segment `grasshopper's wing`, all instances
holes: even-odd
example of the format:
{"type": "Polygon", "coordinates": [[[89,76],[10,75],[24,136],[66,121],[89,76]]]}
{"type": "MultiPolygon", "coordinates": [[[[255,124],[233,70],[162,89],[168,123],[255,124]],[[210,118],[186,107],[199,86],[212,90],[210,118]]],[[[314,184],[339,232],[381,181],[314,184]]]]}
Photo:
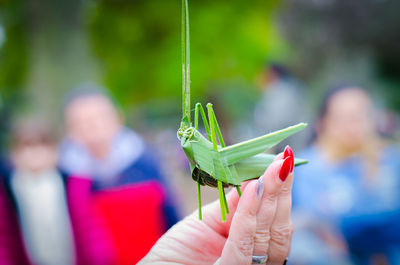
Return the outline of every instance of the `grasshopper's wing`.
{"type": "MultiPolygon", "coordinates": [[[[239,176],[240,182],[246,181],[247,180],[256,178],[262,175],[268,166],[274,161],[275,155],[269,154],[260,154],[253,156],[240,161],[231,166],[235,168],[238,176],[239,176]]],[[[295,167],[303,164],[308,163],[308,161],[300,158],[295,158],[295,167]]]]}
{"type": "Polygon", "coordinates": [[[305,128],[308,125],[304,123],[299,123],[299,124],[277,131],[255,138],[222,148],[217,151],[221,154],[221,157],[227,165],[231,165],[240,161],[246,158],[252,157],[265,151],[265,150],[274,146],[293,134],[305,128]]]}

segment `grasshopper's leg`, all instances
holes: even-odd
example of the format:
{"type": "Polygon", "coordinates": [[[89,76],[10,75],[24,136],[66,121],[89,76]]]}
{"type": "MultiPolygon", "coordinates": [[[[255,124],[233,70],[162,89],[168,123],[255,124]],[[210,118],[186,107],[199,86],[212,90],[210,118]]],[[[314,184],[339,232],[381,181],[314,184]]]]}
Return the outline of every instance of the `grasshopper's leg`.
{"type": "Polygon", "coordinates": [[[224,203],[227,215],[228,213],[229,215],[229,210],[226,198],[225,191],[222,187],[223,194],[224,202],[224,203]]]}
{"type": "Polygon", "coordinates": [[[238,193],[239,197],[241,197],[241,192],[240,185],[237,185],[235,186],[238,193]]]}
{"type": "Polygon", "coordinates": [[[225,202],[226,200],[224,194],[224,190],[222,184],[222,182],[218,180],[218,187],[219,197],[221,213],[221,217],[223,222],[227,221],[226,220],[225,209],[225,202]]]}
{"type": "Polygon", "coordinates": [[[206,115],[204,109],[200,103],[196,103],[195,108],[195,129],[198,130],[199,117],[199,113],[201,115],[203,122],[209,141],[213,141],[212,140],[209,127],[208,124],[206,115]]]}
{"type": "MultiPolygon", "coordinates": [[[[217,146],[217,142],[216,135],[217,133],[220,140],[220,145],[225,145],[223,141],[221,132],[220,131],[218,123],[217,124],[216,119],[212,106],[212,104],[208,103],[207,106],[208,115],[210,126],[211,139],[213,144],[213,148],[214,150],[218,150],[217,146]]],[[[222,220],[224,221],[226,220],[225,215],[225,210],[229,215],[229,210],[228,205],[226,199],[225,192],[221,181],[219,180],[218,179],[218,184],[219,196],[221,211],[222,220]]]]}
{"type": "MultiPolygon", "coordinates": [[[[204,109],[202,107],[200,103],[197,103],[195,107],[195,129],[198,130],[199,116],[199,110],[202,110],[203,122],[205,125],[207,133],[210,139],[210,137],[208,125],[206,121],[204,121],[204,118],[205,114],[203,114],[204,113],[204,109]]],[[[199,215],[199,220],[202,220],[202,212],[201,193],[201,186],[199,182],[197,182],[198,203],[199,215]]]]}
{"type": "MultiPolygon", "coordinates": [[[[216,116],[212,108],[212,104],[211,107],[207,107],[209,106],[206,107],[211,109],[214,123],[215,123],[215,126],[219,141],[222,148],[224,148],[226,146],[224,141],[222,135],[218,122],[216,118],[216,116]]],[[[235,185],[235,186],[240,198],[241,194],[240,185],[235,185]]],[[[211,121],[210,122],[211,124],[211,121]]]]}
{"type": "Polygon", "coordinates": [[[197,182],[197,186],[198,200],[199,217],[199,220],[202,220],[202,210],[201,195],[201,189],[200,184],[201,183],[197,182]]]}

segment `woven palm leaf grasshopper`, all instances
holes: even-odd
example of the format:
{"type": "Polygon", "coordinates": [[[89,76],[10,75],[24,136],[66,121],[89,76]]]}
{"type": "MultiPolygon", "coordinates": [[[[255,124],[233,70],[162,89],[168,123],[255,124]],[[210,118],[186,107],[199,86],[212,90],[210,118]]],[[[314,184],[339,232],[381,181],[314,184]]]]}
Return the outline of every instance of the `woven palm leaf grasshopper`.
{"type": "MultiPolygon", "coordinates": [[[[199,214],[199,219],[202,219],[200,187],[205,185],[218,188],[222,220],[226,221],[226,214],[229,214],[228,204],[226,200],[224,188],[231,186],[235,186],[240,196],[241,194],[240,186],[242,182],[260,177],[266,169],[272,162],[275,156],[271,154],[267,154],[263,153],[265,150],[274,146],[291,135],[305,128],[308,124],[302,123],[249,140],[232,145],[226,146],[211,103],[207,103],[207,116],[201,104],[197,103],[195,106],[195,119],[193,128],[190,118],[190,78],[189,33],[188,0],[182,0],[182,56],[183,78],[183,87],[182,92],[183,104],[182,108],[183,112],[180,128],[178,130],[177,135],[183,150],[189,162],[193,180],[197,182],[199,214]],[[199,131],[199,125],[201,115],[207,135],[207,139],[199,131]]],[[[307,161],[300,159],[295,159],[295,165],[305,164],[307,161]]]]}

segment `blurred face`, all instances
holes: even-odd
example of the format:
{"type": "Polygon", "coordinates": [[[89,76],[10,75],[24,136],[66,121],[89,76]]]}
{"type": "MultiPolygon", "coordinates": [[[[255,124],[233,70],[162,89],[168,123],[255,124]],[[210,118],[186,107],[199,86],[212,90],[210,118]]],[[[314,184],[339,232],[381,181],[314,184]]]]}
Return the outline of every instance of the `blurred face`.
{"type": "Polygon", "coordinates": [[[70,103],[65,112],[68,133],[72,139],[86,146],[95,156],[100,157],[106,156],[109,150],[112,140],[121,127],[121,123],[116,110],[110,101],[106,97],[100,96],[94,96],[78,99],[70,103]]]}
{"type": "Polygon", "coordinates": [[[368,143],[369,139],[373,136],[374,132],[373,128],[372,107],[371,101],[368,95],[361,90],[354,88],[341,91],[334,95],[332,97],[329,101],[326,115],[321,124],[320,131],[327,140],[341,148],[347,151],[358,151],[363,145],[368,143]]]}
{"type": "Polygon", "coordinates": [[[21,145],[15,148],[12,154],[12,160],[14,165],[18,170],[37,173],[42,171],[54,169],[56,167],[57,155],[57,151],[55,146],[43,144],[30,144],[28,145],[21,145]]]}

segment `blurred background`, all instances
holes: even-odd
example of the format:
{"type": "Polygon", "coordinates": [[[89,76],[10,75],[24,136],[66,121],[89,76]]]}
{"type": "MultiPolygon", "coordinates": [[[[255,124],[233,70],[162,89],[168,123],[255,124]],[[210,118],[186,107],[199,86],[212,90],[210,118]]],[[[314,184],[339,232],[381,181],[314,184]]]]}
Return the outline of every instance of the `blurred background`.
{"type": "MultiPolygon", "coordinates": [[[[190,2],[191,70],[192,102],[213,103],[225,138],[232,143],[303,121],[310,124],[307,130],[287,140],[297,154],[316,139],[316,125],[321,118],[320,108],[327,90],[339,86],[365,88],[373,104],[374,112],[368,114],[378,138],[387,145],[396,146],[399,135],[400,89],[400,2],[393,0],[357,0],[351,1],[329,0],[256,0],[242,1],[205,0],[190,2]]],[[[14,124],[28,116],[35,116],[45,120],[55,132],[56,138],[61,139],[68,129],[63,121],[69,95],[84,84],[94,84],[111,97],[125,124],[132,128],[152,149],[176,201],[176,206],[182,217],[197,208],[195,192],[196,187],[190,176],[187,163],[181,151],[176,135],[181,113],[181,88],[180,1],[150,0],[72,0],[68,1],[52,0],[0,0],[0,149],[6,161],[12,147],[12,133],[14,124]]],[[[375,264],[393,264],[383,250],[378,250],[378,257],[366,258],[375,264]]],[[[205,203],[217,198],[216,189],[206,188],[203,195],[205,203]]],[[[292,259],[295,264],[333,264],[328,261],[320,262],[302,261],[301,257],[292,259]]],[[[344,248],[340,255],[351,252],[348,246],[344,248]]],[[[398,172],[393,182],[400,181],[398,172]]],[[[283,145],[271,152],[280,152],[283,145]]],[[[356,137],[350,133],[347,138],[356,137]]]]}
{"type": "MultiPolygon", "coordinates": [[[[1,5],[1,29],[0,34],[1,56],[1,85],[3,139],[8,124],[7,117],[34,110],[46,114],[55,121],[66,93],[80,83],[89,81],[101,84],[109,89],[124,111],[128,123],[134,125],[137,130],[148,132],[177,127],[180,108],[180,1],[43,1],[38,2],[2,0],[1,5]]],[[[304,94],[312,107],[318,104],[318,99],[326,88],[334,82],[353,81],[360,83],[377,94],[382,104],[394,112],[400,109],[398,82],[400,55],[396,44],[399,39],[398,3],[389,0],[375,1],[316,1],[224,1],[192,1],[191,6],[191,32],[192,86],[193,102],[205,102],[211,98],[216,98],[217,104],[228,120],[240,124],[251,111],[261,93],[257,80],[266,63],[273,62],[285,66],[304,87],[304,94]],[[230,107],[234,101],[236,108],[230,107]]]]}

